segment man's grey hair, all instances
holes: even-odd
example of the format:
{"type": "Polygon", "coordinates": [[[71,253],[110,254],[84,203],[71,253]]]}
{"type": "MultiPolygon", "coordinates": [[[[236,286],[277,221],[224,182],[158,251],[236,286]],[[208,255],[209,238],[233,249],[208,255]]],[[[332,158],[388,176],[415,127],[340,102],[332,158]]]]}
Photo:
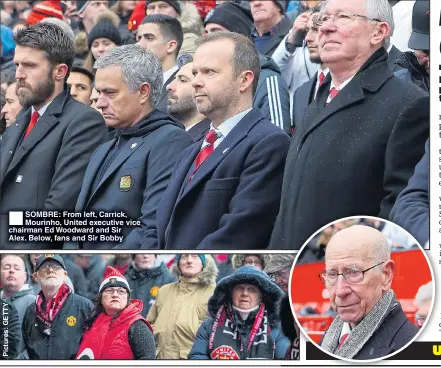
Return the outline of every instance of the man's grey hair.
{"type": "Polygon", "coordinates": [[[57,25],[58,26],[73,40],[74,40],[75,36],[73,31],[71,27],[65,22],[57,18],[53,17],[49,17],[44,19],[40,22],[44,22],[57,25]]]}
{"type": "Polygon", "coordinates": [[[150,51],[148,51],[136,44],[130,44],[116,47],[103,54],[94,64],[94,68],[98,69],[116,66],[120,67],[124,79],[130,92],[134,92],[140,88],[142,84],[147,83],[151,86],[151,93],[150,100],[153,107],[159,102],[162,93],[163,81],[163,72],[160,60],[150,51]]]}
{"type": "MultiPolygon", "coordinates": [[[[373,19],[377,19],[388,24],[390,28],[390,32],[389,36],[385,37],[384,42],[384,47],[387,51],[390,45],[390,38],[393,34],[394,30],[394,22],[392,6],[390,4],[388,0],[365,0],[365,4],[366,14],[369,18],[373,19]]],[[[322,11],[329,1],[330,0],[326,0],[321,3],[322,11]]]]}
{"type": "Polygon", "coordinates": [[[423,285],[419,288],[415,298],[415,303],[420,304],[427,301],[432,301],[433,295],[433,288],[432,281],[430,281],[430,282],[424,285],[423,285]]]}

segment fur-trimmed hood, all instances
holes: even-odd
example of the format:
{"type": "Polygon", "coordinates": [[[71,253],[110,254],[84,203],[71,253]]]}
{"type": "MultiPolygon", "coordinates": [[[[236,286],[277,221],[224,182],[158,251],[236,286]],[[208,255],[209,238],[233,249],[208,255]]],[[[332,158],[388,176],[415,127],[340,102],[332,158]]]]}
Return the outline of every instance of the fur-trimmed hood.
{"type": "Polygon", "coordinates": [[[234,270],[236,270],[244,265],[245,258],[248,256],[256,256],[260,258],[263,268],[265,268],[269,261],[272,255],[268,254],[234,254],[232,258],[232,265],[234,270]]]}
{"type": "MultiPolygon", "coordinates": [[[[217,266],[212,256],[208,254],[205,254],[206,264],[201,273],[197,277],[197,283],[203,286],[215,285],[218,272],[217,266]]],[[[171,268],[171,272],[175,275],[180,279],[184,277],[179,269],[176,260],[171,268]]]]}
{"type": "Polygon", "coordinates": [[[203,23],[198,10],[197,10],[196,6],[189,1],[181,1],[180,3],[182,11],[181,16],[178,18],[181,24],[184,33],[193,33],[199,36],[202,36],[203,28],[203,23]]]}
{"type": "Polygon", "coordinates": [[[221,306],[231,302],[231,294],[233,286],[237,284],[251,284],[256,286],[262,291],[263,297],[262,301],[265,305],[268,315],[269,321],[272,326],[275,326],[279,320],[279,313],[280,301],[284,294],[280,287],[272,281],[267,274],[253,266],[243,266],[238,269],[232,274],[219,281],[213,294],[208,303],[208,310],[211,317],[215,318],[216,314],[221,306]]]}

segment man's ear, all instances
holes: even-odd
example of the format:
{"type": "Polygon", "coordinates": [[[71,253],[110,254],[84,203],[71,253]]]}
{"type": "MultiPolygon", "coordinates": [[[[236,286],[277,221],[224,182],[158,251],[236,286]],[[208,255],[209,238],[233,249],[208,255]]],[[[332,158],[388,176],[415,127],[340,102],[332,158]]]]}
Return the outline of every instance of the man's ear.
{"type": "Polygon", "coordinates": [[[239,88],[240,92],[243,92],[249,89],[252,85],[255,77],[253,72],[249,70],[245,71],[243,71],[238,78],[239,78],[240,82],[239,88]]]}
{"type": "Polygon", "coordinates": [[[36,272],[35,271],[32,275],[33,278],[37,281],[38,281],[38,273],[36,272]]]}
{"type": "Polygon", "coordinates": [[[66,76],[68,72],[68,66],[65,64],[59,64],[55,66],[54,70],[53,75],[56,81],[60,81],[66,78],[66,76]]]}
{"type": "Polygon", "coordinates": [[[392,282],[394,274],[395,264],[393,260],[388,260],[383,266],[383,290],[386,291],[390,289],[391,287],[392,282]]]}
{"type": "Polygon", "coordinates": [[[167,42],[167,46],[166,50],[167,54],[172,54],[177,49],[177,45],[178,45],[176,40],[171,40],[167,42]]]}
{"type": "Polygon", "coordinates": [[[376,27],[371,39],[371,44],[376,45],[382,42],[386,37],[390,35],[390,25],[385,22],[379,22],[376,27]]]}
{"type": "Polygon", "coordinates": [[[146,103],[150,103],[150,102],[152,91],[151,85],[148,83],[144,83],[140,86],[139,90],[140,96],[140,102],[143,106],[146,103]]]}

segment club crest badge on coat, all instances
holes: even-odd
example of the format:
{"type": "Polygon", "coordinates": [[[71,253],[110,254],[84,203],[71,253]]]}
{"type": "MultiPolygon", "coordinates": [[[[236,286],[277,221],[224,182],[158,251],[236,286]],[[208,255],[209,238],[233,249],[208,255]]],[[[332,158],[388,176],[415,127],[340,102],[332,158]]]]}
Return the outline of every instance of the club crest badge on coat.
{"type": "Polygon", "coordinates": [[[71,327],[75,326],[77,319],[73,316],[69,316],[66,320],[67,325],[71,327]]]}
{"type": "Polygon", "coordinates": [[[226,360],[240,360],[239,356],[235,350],[231,347],[226,345],[221,345],[215,349],[210,353],[211,359],[226,360]]]}
{"type": "Polygon", "coordinates": [[[131,175],[125,175],[127,176],[122,176],[120,179],[119,189],[122,191],[129,191],[133,186],[133,180],[131,175]]]}

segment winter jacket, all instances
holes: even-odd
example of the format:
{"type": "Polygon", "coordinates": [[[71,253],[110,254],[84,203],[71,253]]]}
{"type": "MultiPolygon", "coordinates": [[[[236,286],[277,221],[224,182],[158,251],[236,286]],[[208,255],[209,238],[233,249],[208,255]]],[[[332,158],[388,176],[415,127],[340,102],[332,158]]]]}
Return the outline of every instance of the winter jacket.
{"type": "MultiPolygon", "coordinates": [[[[213,325],[214,319],[210,317],[204,321],[198,331],[196,338],[187,359],[200,360],[206,360],[211,359],[208,352],[209,340],[213,325]]],[[[287,337],[282,334],[280,322],[271,328],[271,336],[276,346],[275,354],[274,358],[280,360],[286,358],[287,350],[290,346],[290,343],[287,337]]],[[[256,313],[255,312],[250,314],[246,321],[242,321],[237,312],[234,311],[236,322],[240,331],[240,338],[244,346],[246,347],[256,313]]]]}
{"type": "Polygon", "coordinates": [[[394,62],[403,68],[395,73],[396,76],[408,82],[415,84],[429,94],[430,80],[429,76],[423,67],[419,64],[418,60],[413,52],[405,52],[394,62]]]}
{"type": "Polygon", "coordinates": [[[147,358],[154,359],[155,355],[155,345],[152,331],[146,320],[141,315],[143,304],[141,300],[132,299],[130,304],[120,312],[116,318],[103,312],[98,315],[91,327],[83,335],[76,359],[90,359],[115,360],[130,359],[128,360],[147,358]],[[131,337],[131,332],[136,325],[140,328],[144,326],[142,336],[138,336],[140,341],[134,341],[131,337]],[[144,351],[150,351],[150,357],[140,352],[144,351]],[[141,346],[143,341],[149,346],[141,346]],[[141,324],[136,323],[140,320],[141,324]]]}
{"type": "MultiPolygon", "coordinates": [[[[210,334],[212,330],[214,320],[221,306],[231,304],[231,291],[236,284],[252,284],[259,288],[263,295],[262,303],[264,304],[268,317],[268,322],[271,328],[271,335],[276,345],[275,355],[275,359],[284,359],[290,346],[290,341],[281,331],[279,311],[280,301],[284,294],[280,288],[271,280],[267,274],[253,266],[243,266],[238,269],[232,274],[219,281],[213,294],[208,303],[208,308],[210,316],[201,326],[198,332],[192,348],[187,359],[210,359],[208,351],[210,334]]],[[[241,334],[242,345],[247,346],[248,339],[257,311],[248,316],[244,322],[235,311],[235,319],[241,334]]]]}
{"type": "Polygon", "coordinates": [[[275,125],[284,130],[288,134],[290,134],[291,123],[290,112],[290,100],[288,87],[281,75],[280,70],[276,63],[269,56],[260,55],[260,61],[261,69],[256,92],[253,101],[253,106],[260,109],[264,116],[275,125]]]}
{"type": "Polygon", "coordinates": [[[31,304],[35,302],[36,298],[36,295],[31,285],[27,284],[23,284],[25,285],[11,297],[7,299],[12,302],[17,310],[18,311],[20,324],[22,323],[27,307],[31,304]]]}
{"type": "Polygon", "coordinates": [[[18,313],[11,301],[1,298],[2,322],[0,325],[0,345],[1,349],[0,354],[0,360],[6,359],[10,360],[15,358],[20,351],[20,345],[22,340],[21,325],[18,313]]]}
{"type": "Polygon", "coordinates": [[[134,264],[130,265],[130,266],[124,275],[128,281],[131,291],[131,298],[139,299],[143,301],[144,304],[142,312],[142,316],[146,317],[158,294],[159,290],[162,286],[176,281],[177,279],[167,268],[165,264],[162,261],[159,266],[150,269],[140,270],[137,269],[134,264]]]}
{"type": "Polygon", "coordinates": [[[208,316],[208,310],[207,303],[215,288],[215,282],[217,274],[217,268],[213,259],[210,255],[206,255],[206,265],[198,276],[191,278],[183,277],[175,263],[171,271],[180,278],[174,283],[165,285],[161,288],[157,297],[156,301],[150,309],[147,319],[152,325],[154,332],[157,349],[157,359],[186,359],[195,339],[198,330],[201,324],[208,316]]]}
{"type": "Polygon", "coordinates": [[[84,274],[88,282],[87,292],[82,296],[86,297],[91,300],[94,300],[97,295],[99,291],[99,287],[103,279],[106,265],[102,259],[101,255],[92,255],[90,258],[90,263],[88,267],[83,269],[84,274]]]}
{"type": "Polygon", "coordinates": [[[288,34],[282,40],[273,54],[272,57],[276,64],[279,66],[281,74],[284,77],[285,81],[289,88],[290,94],[290,100],[292,100],[295,90],[306,82],[311,78],[312,78],[319,68],[319,64],[312,63],[310,60],[310,55],[308,49],[304,40],[296,40],[295,44],[298,45],[292,54],[286,49],[286,41],[292,30],[290,30],[288,34]]]}
{"type": "MultiPolygon", "coordinates": [[[[91,301],[76,294],[70,293],[61,309],[57,314],[50,330],[50,335],[45,334],[46,325],[37,318],[35,310],[36,308],[35,303],[31,304],[26,311],[22,327],[24,342],[29,359],[34,360],[56,360],[73,359],[78,351],[80,340],[84,332],[84,325],[85,321],[92,311],[93,305],[91,301]]],[[[20,356],[22,359],[25,355],[20,356]]]]}
{"type": "Polygon", "coordinates": [[[150,113],[141,118],[139,122],[129,128],[116,131],[115,138],[97,148],[90,160],[84,176],[82,187],[75,208],[76,212],[93,211],[97,213],[101,211],[122,211],[126,214],[128,219],[137,220],[141,223],[137,226],[131,225],[123,225],[119,234],[125,238],[120,244],[117,240],[99,241],[73,242],[73,246],[85,249],[110,249],[114,247],[122,249],[140,249],[146,236],[152,232],[156,232],[156,209],[169,183],[176,160],[185,148],[193,143],[191,137],[186,133],[182,124],[164,112],[154,108],[150,113]]]}

